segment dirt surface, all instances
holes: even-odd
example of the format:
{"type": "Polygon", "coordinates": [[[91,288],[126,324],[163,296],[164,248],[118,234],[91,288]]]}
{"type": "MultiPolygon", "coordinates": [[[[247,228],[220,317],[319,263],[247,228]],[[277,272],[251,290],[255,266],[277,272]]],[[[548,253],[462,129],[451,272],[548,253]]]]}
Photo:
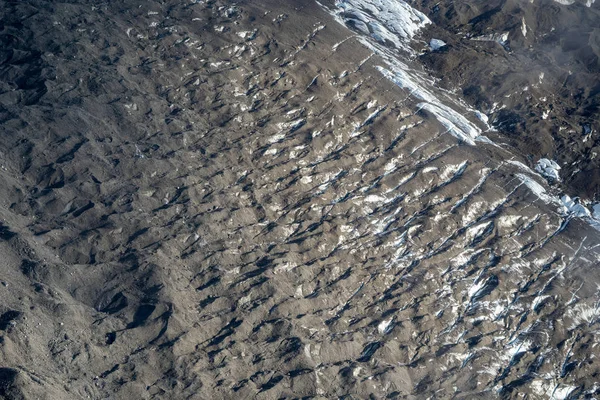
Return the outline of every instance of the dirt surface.
{"type": "MultiPolygon", "coordinates": [[[[332,2],[262,0],[241,2],[215,1],[78,2],[22,1],[0,3],[2,50],[0,120],[0,397],[11,399],[60,399],[501,398],[592,398],[599,395],[597,262],[600,239],[589,218],[577,218],[561,206],[557,190],[529,169],[507,135],[506,147],[482,140],[466,145],[409,90],[391,82],[381,71],[389,62],[327,12],[332,2]]],[[[420,74],[419,58],[432,67],[449,59],[430,54],[403,62],[420,74]]],[[[487,50],[507,59],[504,48],[487,50]]],[[[459,101],[448,102],[451,109],[459,110],[459,101]]],[[[440,99],[448,93],[431,90],[440,99]]]]}

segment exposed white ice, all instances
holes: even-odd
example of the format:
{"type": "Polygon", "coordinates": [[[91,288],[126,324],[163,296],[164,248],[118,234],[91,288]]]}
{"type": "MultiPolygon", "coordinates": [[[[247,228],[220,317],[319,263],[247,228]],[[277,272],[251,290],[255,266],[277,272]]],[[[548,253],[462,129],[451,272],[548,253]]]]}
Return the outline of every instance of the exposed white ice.
{"type": "MultiPolygon", "coordinates": [[[[565,5],[571,5],[576,3],[576,0],[553,0],[556,2],[565,5]]],[[[585,3],[584,3],[586,7],[591,7],[595,2],[595,0],[585,0],[585,3]]]]}
{"type": "Polygon", "coordinates": [[[531,309],[534,310],[546,299],[550,297],[549,295],[539,295],[541,296],[536,296],[534,300],[531,304],[531,309]]]}
{"type": "Polygon", "coordinates": [[[438,102],[439,103],[419,103],[418,106],[422,109],[426,110],[433,114],[440,123],[446,128],[449,133],[467,143],[471,145],[475,144],[474,140],[481,134],[481,130],[460,114],[452,109],[438,102]]]}
{"type": "Polygon", "coordinates": [[[600,316],[600,309],[597,304],[592,306],[585,304],[580,303],[571,308],[567,309],[567,315],[573,320],[572,324],[569,329],[574,329],[579,325],[583,323],[592,324],[597,321],[600,316]]]}
{"type": "Polygon", "coordinates": [[[596,204],[592,206],[593,212],[593,218],[597,220],[600,220],[600,204],[596,204]]]}
{"type": "Polygon", "coordinates": [[[591,218],[592,216],[590,212],[584,205],[573,199],[567,195],[563,195],[560,200],[562,206],[561,211],[565,214],[581,218],[591,218]]]}
{"type": "Polygon", "coordinates": [[[510,358],[511,359],[520,354],[526,352],[530,349],[532,345],[530,341],[525,340],[521,342],[517,341],[518,342],[511,343],[507,349],[507,354],[510,358]]]}
{"type": "Polygon", "coordinates": [[[492,222],[490,220],[489,222],[485,222],[478,225],[476,225],[468,229],[467,230],[465,234],[467,241],[470,242],[474,240],[476,238],[480,236],[488,229],[492,222]]]}
{"type": "Polygon", "coordinates": [[[535,170],[552,181],[560,181],[560,176],[559,172],[561,168],[555,161],[543,158],[538,161],[536,165],[535,170]]]}
{"type": "Polygon", "coordinates": [[[289,132],[293,132],[300,128],[301,127],[306,123],[306,119],[304,118],[299,118],[299,119],[289,122],[283,123],[279,123],[278,126],[281,130],[288,130],[289,132]]]}
{"type": "Polygon", "coordinates": [[[237,32],[237,35],[241,38],[246,40],[249,41],[253,40],[256,36],[258,32],[258,30],[256,29],[252,31],[245,31],[237,32]]]}
{"type": "Polygon", "coordinates": [[[440,49],[445,46],[446,46],[446,43],[440,39],[432,38],[429,44],[430,49],[433,51],[439,50],[440,49]]]}
{"type": "Polygon", "coordinates": [[[381,43],[390,43],[400,49],[408,49],[408,44],[418,32],[422,28],[431,22],[426,15],[414,9],[408,4],[401,0],[338,0],[335,4],[337,8],[335,12],[336,19],[366,35],[368,35],[381,43]]]}
{"type": "MultiPolygon", "coordinates": [[[[595,211],[600,210],[600,207],[594,209],[594,213],[590,212],[590,210],[576,198],[574,199],[565,194],[560,197],[548,194],[545,188],[540,183],[536,182],[533,178],[522,173],[518,173],[514,175],[537,196],[541,200],[548,204],[554,204],[558,205],[558,212],[566,217],[572,218],[574,217],[584,219],[593,227],[600,230],[600,215],[595,211]]],[[[520,164],[527,169],[527,167],[518,162],[511,161],[509,163],[516,165],[520,164]]]]}
{"type": "Polygon", "coordinates": [[[550,398],[554,400],[563,400],[567,399],[572,392],[577,388],[576,386],[566,385],[562,385],[558,386],[557,384],[557,386],[553,391],[550,398]]]}

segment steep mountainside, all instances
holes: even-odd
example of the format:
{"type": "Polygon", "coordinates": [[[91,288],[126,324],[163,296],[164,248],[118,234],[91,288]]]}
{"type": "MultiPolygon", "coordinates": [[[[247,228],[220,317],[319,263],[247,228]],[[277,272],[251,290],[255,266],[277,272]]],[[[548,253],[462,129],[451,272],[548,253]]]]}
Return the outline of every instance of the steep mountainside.
{"type": "Polygon", "coordinates": [[[369,1],[258,1],[48,1],[26,0],[0,3],[2,62],[0,73],[0,396],[9,399],[455,398],[592,398],[600,393],[597,330],[600,314],[597,271],[600,245],[597,221],[586,207],[564,196],[528,165],[523,150],[499,144],[501,136],[487,126],[483,115],[467,105],[461,94],[441,89],[419,63],[418,38],[435,28],[435,19],[403,2],[385,2],[367,9],[369,1]]]}
{"type": "Polygon", "coordinates": [[[423,35],[424,40],[434,37],[442,40],[448,45],[435,52],[427,48],[419,58],[439,80],[440,85],[463,95],[472,106],[487,114],[492,124],[500,133],[493,139],[520,149],[533,167],[540,158],[556,159],[561,168],[562,187],[585,198],[597,201],[600,195],[600,143],[598,117],[600,109],[600,5],[590,1],[519,0],[469,1],[462,2],[425,0],[415,2],[432,21],[423,35]]]}

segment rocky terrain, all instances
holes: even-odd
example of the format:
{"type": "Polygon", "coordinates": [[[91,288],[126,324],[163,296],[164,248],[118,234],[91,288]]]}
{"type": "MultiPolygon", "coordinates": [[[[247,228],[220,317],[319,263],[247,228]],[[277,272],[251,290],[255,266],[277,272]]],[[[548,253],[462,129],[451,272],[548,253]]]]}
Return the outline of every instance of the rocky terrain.
{"type": "Polygon", "coordinates": [[[600,85],[600,6],[593,1],[566,0],[554,1],[489,0],[460,2],[422,0],[415,3],[432,21],[424,35],[423,40],[434,37],[444,41],[448,45],[436,51],[425,48],[419,58],[438,79],[441,86],[460,94],[474,107],[487,114],[498,135],[493,139],[520,149],[530,165],[534,165],[541,157],[557,160],[561,168],[562,187],[585,198],[597,201],[600,191],[599,137],[600,85]]]}
{"type": "MultiPolygon", "coordinates": [[[[549,162],[535,170],[538,155],[519,145],[536,139],[535,130],[519,139],[494,129],[494,120],[461,81],[454,90],[432,77],[441,61],[425,47],[433,37],[451,43],[424,3],[372,1],[179,1],[60,2],[27,0],[1,2],[0,135],[0,396],[9,399],[94,399],[467,398],[573,399],[600,396],[597,334],[600,311],[597,271],[600,247],[597,212],[562,193],[578,186],[560,186],[546,176],[555,167],[549,162]]],[[[493,100],[501,88],[481,94],[493,100]]],[[[554,7],[589,7],[538,2],[554,7]]]]}

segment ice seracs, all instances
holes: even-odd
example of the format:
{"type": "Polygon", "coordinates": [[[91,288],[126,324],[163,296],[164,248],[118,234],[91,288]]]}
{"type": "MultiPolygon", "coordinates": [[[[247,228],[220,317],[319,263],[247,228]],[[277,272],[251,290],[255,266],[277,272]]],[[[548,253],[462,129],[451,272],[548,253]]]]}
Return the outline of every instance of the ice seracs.
{"type": "Polygon", "coordinates": [[[555,161],[546,158],[542,158],[536,163],[535,170],[551,181],[556,181],[556,182],[560,181],[560,176],[559,172],[561,168],[555,161]]]}
{"type": "Polygon", "coordinates": [[[583,218],[591,218],[591,214],[589,210],[583,205],[576,200],[567,195],[563,195],[561,198],[561,211],[566,214],[576,217],[583,218]]]}
{"type": "Polygon", "coordinates": [[[395,1],[379,0],[339,0],[334,4],[337,8],[334,15],[337,20],[362,33],[370,36],[381,43],[390,43],[399,49],[408,49],[408,44],[423,27],[431,23],[428,17],[405,2],[400,0],[395,1]]]}
{"type": "Polygon", "coordinates": [[[446,46],[447,44],[443,41],[442,40],[433,38],[433,39],[430,40],[429,46],[432,51],[436,51],[446,46]]]}

